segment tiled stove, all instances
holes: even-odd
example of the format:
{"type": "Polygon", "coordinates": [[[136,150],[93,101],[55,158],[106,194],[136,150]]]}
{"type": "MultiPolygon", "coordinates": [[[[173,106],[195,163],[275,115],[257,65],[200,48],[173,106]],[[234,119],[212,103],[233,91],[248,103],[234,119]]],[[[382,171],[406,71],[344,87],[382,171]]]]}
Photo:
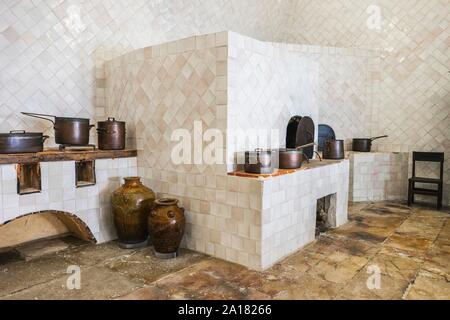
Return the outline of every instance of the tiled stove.
{"type": "Polygon", "coordinates": [[[288,120],[295,115],[310,116],[318,124],[320,91],[318,66],[312,57],[299,55],[294,45],[267,43],[230,32],[223,32],[187,38],[134,51],[107,63],[105,96],[108,114],[127,121],[129,137],[138,146],[138,172],[145,183],[161,196],[175,197],[186,210],[187,226],[183,245],[190,249],[255,269],[261,270],[292,253],[313,240],[315,235],[315,213],[318,198],[332,195],[337,203],[332,226],[338,226],[347,221],[348,177],[348,161],[323,163],[317,167],[263,180],[228,175],[237,168],[233,162],[236,154],[259,147],[233,140],[233,136],[246,129],[268,130],[279,129],[279,139],[271,147],[282,147],[288,120]],[[194,121],[201,122],[203,132],[218,128],[226,141],[223,152],[227,161],[214,164],[174,164],[171,160],[171,152],[178,143],[170,140],[174,130],[179,129],[196,134],[194,121]]]}
{"type": "MultiPolygon", "coordinates": [[[[332,212],[328,212],[328,222],[331,228],[336,228],[348,222],[348,196],[349,160],[337,161],[328,161],[320,162],[316,160],[308,164],[304,164],[303,168],[292,173],[257,179],[257,186],[252,193],[248,194],[245,187],[239,189],[237,194],[238,206],[248,206],[248,200],[256,199],[256,212],[262,221],[260,225],[246,225],[244,220],[244,224],[239,227],[240,231],[247,236],[253,236],[257,238],[258,244],[257,248],[249,248],[256,250],[258,260],[253,262],[256,269],[267,269],[280,260],[292,254],[315,240],[316,234],[317,206],[319,200],[328,196],[333,198],[334,204],[332,212]],[[244,233],[250,229],[250,234],[244,233]]],[[[228,258],[242,254],[235,249],[248,250],[245,240],[243,247],[239,247],[239,242],[235,243],[231,242],[231,248],[227,250],[228,258]]],[[[252,178],[236,177],[238,185],[252,184],[252,178]]]]}

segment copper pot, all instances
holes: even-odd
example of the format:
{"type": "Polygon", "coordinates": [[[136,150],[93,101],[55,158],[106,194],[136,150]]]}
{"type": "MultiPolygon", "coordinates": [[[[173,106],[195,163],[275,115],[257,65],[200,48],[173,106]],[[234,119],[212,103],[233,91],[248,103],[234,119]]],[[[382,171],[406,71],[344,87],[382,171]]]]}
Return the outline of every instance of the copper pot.
{"type": "Polygon", "coordinates": [[[95,126],[89,124],[91,120],[82,118],[74,118],[58,117],[50,115],[31,113],[22,112],[24,115],[44,120],[49,121],[53,124],[55,132],[55,143],[63,145],[80,146],[84,146],[89,145],[89,136],[90,130],[95,126]],[[48,119],[49,118],[54,118],[54,120],[48,119]]]}
{"type": "Polygon", "coordinates": [[[12,131],[7,134],[0,134],[0,154],[30,153],[41,152],[43,151],[43,147],[44,141],[49,137],[44,135],[41,133],[28,133],[22,129],[17,131],[12,131]]]}
{"type": "Polygon", "coordinates": [[[353,139],[353,151],[358,152],[371,152],[372,146],[373,141],[384,138],[388,138],[387,134],[383,136],[367,139],[353,139]]]}
{"type": "Polygon", "coordinates": [[[109,117],[107,121],[102,122],[98,122],[97,130],[98,134],[98,148],[101,150],[125,150],[126,130],[126,122],[117,121],[113,118],[109,117]]]}
{"type": "Polygon", "coordinates": [[[302,149],[314,147],[316,143],[312,143],[293,149],[283,149],[279,150],[279,169],[297,169],[301,168],[304,160],[309,161],[309,159],[302,149]]]}
{"type": "Polygon", "coordinates": [[[341,160],[345,158],[345,153],[344,140],[333,140],[329,139],[331,140],[326,140],[324,144],[323,157],[324,159],[335,160],[341,160]]]}
{"type": "Polygon", "coordinates": [[[185,209],[178,206],[178,200],[165,198],[166,199],[160,199],[155,201],[155,206],[149,215],[148,226],[155,252],[158,257],[163,258],[171,258],[176,256],[183,237],[186,223],[185,218],[185,209]]]}
{"type": "Polygon", "coordinates": [[[153,191],[142,184],[139,177],[128,177],[123,180],[125,180],[125,184],[115,191],[112,196],[112,207],[115,225],[119,239],[119,245],[124,248],[134,248],[146,245],[148,237],[147,220],[153,206],[156,197],[153,191]]]}
{"type": "Polygon", "coordinates": [[[272,165],[272,151],[268,150],[258,149],[254,151],[250,151],[245,153],[245,172],[253,174],[271,174],[275,171],[272,165]]]}

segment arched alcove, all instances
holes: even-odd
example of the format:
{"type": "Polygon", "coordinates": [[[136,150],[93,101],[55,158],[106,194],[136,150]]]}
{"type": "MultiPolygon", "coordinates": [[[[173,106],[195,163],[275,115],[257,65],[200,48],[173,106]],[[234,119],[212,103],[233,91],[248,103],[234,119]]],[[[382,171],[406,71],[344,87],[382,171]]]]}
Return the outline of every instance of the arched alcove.
{"type": "Polygon", "coordinates": [[[50,210],[35,212],[19,216],[0,225],[0,248],[20,245],[29,242],[70,234],[82,240],[93,243],[98,243],[88,225],[74,214],[66,212],[50,210]]]}

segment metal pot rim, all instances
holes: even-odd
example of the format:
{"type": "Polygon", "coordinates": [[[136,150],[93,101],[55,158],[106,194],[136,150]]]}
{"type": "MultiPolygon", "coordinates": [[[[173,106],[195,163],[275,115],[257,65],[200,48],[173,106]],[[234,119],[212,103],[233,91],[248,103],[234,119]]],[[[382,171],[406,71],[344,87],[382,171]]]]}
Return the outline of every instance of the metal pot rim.
{"type": "Polygon", "coordinates": [[[122,124],[126,124],[126,122],[122,121],[118,121],[114,119],[114,120],[110,121],[112,120],[100,121],[99,120],[98,125],[113,125],[122,124]]]}
{"type": "Polygon", "coordinates": [[[247,154],[270,154],[274,151],[272,150],[267,150],[259,149],[261,150],[257,149],[259,150],[249,151],[244,152],[247,154]]]}
{"type": "MultiPolygon", "coordinates": [[[[324,141],[326,142],[330,141],[337,142],[345,142],[345,140],[335,139],[328,139],[324,141]]],[[[366,140],[364,139],[363,139],[361,140],[366,140]]]]}
{"type": "Polygon", "coordinates": [[[302,150],[292,149],[286,148],[288,149],[282,149],[276,150],[280,153],[289,154],[303,154],[303,151],[302,150]]]}
{"type": "Polygon", "coordinates": [[[90,119],[83,118],[79,118],[63,117],[56,117],[55,119],[58,123],[58,121],[67,122],[85,122],[89,123],[90,121],[90,119]]]}
{"type": "Polygon", "coordinates": [[[8,133],[0,133],[0,137],[3,138],[39,138],[43,137],[43,133],[24,132],[12,132],[8,133]]]}

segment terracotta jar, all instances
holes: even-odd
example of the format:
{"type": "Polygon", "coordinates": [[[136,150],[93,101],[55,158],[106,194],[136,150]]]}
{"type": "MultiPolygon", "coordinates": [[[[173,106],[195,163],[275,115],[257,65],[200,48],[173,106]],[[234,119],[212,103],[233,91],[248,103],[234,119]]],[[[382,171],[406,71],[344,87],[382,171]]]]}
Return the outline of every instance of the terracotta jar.
{"type": "Polygon", "coordinates": [[[177,256],[178,250],[184,234],[185,226],[185,221],[184,208],[180,208],[178,205],[178,200],[174,199],[166,199],[155,200],[155,205],[149,216],[148,225],[156,255],[161,258],[172,258],[177,256]]]}
{"type": "Polygon", "coordinates": [[[119,245],[124,248],[136,248],[148,245],[148,237],[147,220],[153,206],[156,197],[153,191],[142,184],[139,177],[128,177],[123,180],[125,180],[125,184],[115,191],[112,196],[112,205],[114,220],[119,239],[119,245]]]}

